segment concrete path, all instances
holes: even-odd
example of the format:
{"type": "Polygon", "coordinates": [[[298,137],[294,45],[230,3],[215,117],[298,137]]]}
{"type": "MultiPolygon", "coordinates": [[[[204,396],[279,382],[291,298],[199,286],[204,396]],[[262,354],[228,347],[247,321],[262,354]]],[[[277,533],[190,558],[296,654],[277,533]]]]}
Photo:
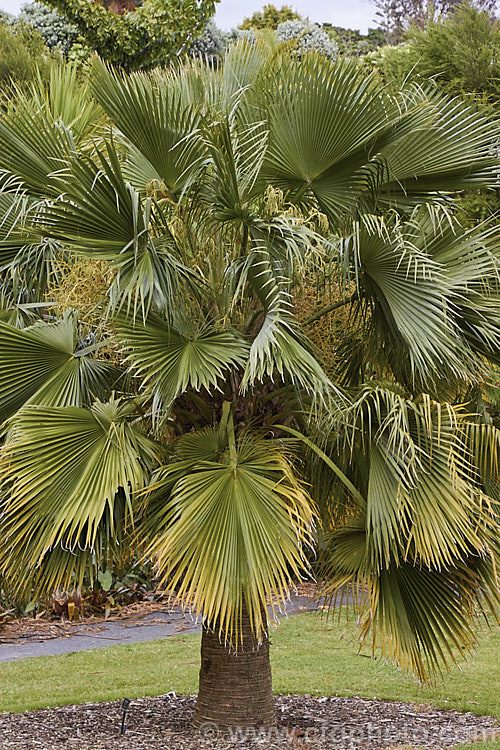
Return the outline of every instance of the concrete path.
{"type": "MultiPolygon", "coordinates": [[[[0,644],[0,662],[8,662],[33,657],[59,655],[67,653],[129,643],[148,641],[183,634],[201,632],[201,625],[192,618],[178,610],[171,611],[166,608],[164,612],[156,611],[145,616],[139,620],[128,620],[97,623],[101,629],[97,632],[86,632],[83,625],[80,633],[76,627],[73,635],[13,644],[0,644]]],[[[288,603],[285,612],[290,615],[317,609],[319,603],[306,596],[293,596],[288,603]]]]}

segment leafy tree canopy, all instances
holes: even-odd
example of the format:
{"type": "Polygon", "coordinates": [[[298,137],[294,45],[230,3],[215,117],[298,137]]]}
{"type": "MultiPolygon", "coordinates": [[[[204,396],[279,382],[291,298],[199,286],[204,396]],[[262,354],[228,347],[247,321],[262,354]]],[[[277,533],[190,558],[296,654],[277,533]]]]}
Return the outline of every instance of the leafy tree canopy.
{"type": "MultiPolygon", "coordinates": [[[[401,41],[408,26],[413,23],[423,27],[427,22],[445,17],[452,16],[462,4],[463,0],[373,0],[377,10],[376,14],[380,20],[380,25],[385,34],[386,41],[392,43],[401,41]]],[[[496,0],[473,0],[473,6],[479,10],[483,10],[492,16],[497,8],[496,0]]]]}
{"type": "Polygon", "coordinates": [[[279,24],[288,21],[303,20],[301,16],[290,7],[292,6],[284,5],[278,9],[271,3],[265,5],[261,11],[254,12],[252,16],[244,19],[238,28],[242,30],[257,29],[271,29],[276,30],[279,24]]]}
{"type": "Polygon", "coordinates": [[[77,28],[89,47],[94,50],[104,59],[126,70],[146,69],[173,59],[187,49],[196,36],[201,35],[207,21],[213,14],[217,0],[147,0],[136,6],[133,0],[129,2],[111,2],[106,6],[86,0],[48,0],[47,5],[56,9],[77,28]]]}
{"type": "Polygon", "coordinates": [[[497,106],[500,98],[500,22],[491,22],[489,14],[476,8],[470,3],[464,3],[454,14],[446,18],[429,21],[423,29],[413,24],[407,33],[407,41],[397,46],[386,46],[367,56],[365,60],[380,70],[388,83],[396,90],[408,79],[432,79],[437,86],[452,94],[472,95],[486,103],[497,106]]]}
{"type": "Polygon", "coordinates": [[[313,50],[320,52],[331,58],[336,54],[338,50],[336,42],[330,38],[328,34],[316,24],[311,24],[304,20],[291,20],[279,24],[276,30],[276,36],[279,42],[285,42],[296,40],[298,50],[302,53],[313,50]]]}
{"type": "Polygon", "coordinates": [[[209,20],[205,26],[203,34],[195,39],[191,44],[188,51],[188,56],[200,56],[209,58],[218,58],[222,57],[228,40],[229,34],[217,28],[213,20],[209,20]]]}
{"type": "Polygon", "coordinates": [[[366,35],[361,34],[359,30],[334,26],[328,23],[323,23],[322,28],[333,39],[337,42],[340,53],[356,57],[377,49],[385,43],[385,38],[383,30],[379,28],[370,28],[366,35]]]}
{"type": "Polygon", "coordinates": [[[46,46],[50,49],[57,49],[67,54],[79,36],[79,32],[75,25],[70,23],[57,11],[41,3],[31,3],[23,6],[19,15],[19,22],[30,25],[34,29],[41,35],[46,46]]]}
{"type": "Polygon", "coordinates": [[[443,20],[431,20],[423,30],[417,26],[412,26],[409,32],[409,42],[417,62],[418,72],[425,77],[435,77],[438,85],[442,85],[452,93],[469,92],[486,96],[498,103],[500,96],[500,21],[492,23],[488,13],[475,7],[471,2],[465,2],[451,15],[443,20]]]}

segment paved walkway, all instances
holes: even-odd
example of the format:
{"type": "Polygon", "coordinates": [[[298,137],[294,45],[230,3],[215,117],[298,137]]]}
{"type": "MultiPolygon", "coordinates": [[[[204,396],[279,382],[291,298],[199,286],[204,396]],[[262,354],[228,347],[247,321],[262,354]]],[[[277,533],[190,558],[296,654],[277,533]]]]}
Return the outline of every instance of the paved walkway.
{"type": "MultiPolygon", "coordinates": [[[[100,628],[99,632],[88,632],[83,625],[80,632],[77,627],[74,634],[43,640],[12,644],[0,644],[0,662],[8,662],[33,657],[59,655],[67,653],[129,643],[148,641],[183,634],[201,632],[201,625],[188,615],[184,615],[180,610],[169,610],[158,611],[148,614],[139,620],[128,620],[98,623],[100,628]]],[[[292,596],[285,610],[288,616],[317,609],[318,603],[305,596],[292,596]]]]}

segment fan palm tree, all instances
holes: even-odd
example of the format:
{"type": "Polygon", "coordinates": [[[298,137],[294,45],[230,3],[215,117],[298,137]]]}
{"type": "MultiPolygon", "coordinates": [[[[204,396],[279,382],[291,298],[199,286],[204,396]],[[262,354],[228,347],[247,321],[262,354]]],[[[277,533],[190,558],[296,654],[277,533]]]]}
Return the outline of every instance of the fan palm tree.
{"type": "Polygon", "coordinates": [[[362,615],[360,628],[392,658],[424,679],[475,641],[475,615],[497,604],[498,431],[480,404],[481,388],[499,354],[499,229],[486,226],[463,232],[453,217],[452,193],[470,185],[494,185],[496,165],[489,156],[493,125],[462,102],[413,87],[394,99],[352,61],[330,61],[311,53],[299,59],[285,51],[240,42],[216,71],[200,60],[171,71],[123,76],[94,61],[90,94],[61,78],[20,98],[0,119],[0,165],[4,170],[0,245],[4,311],[0,320],[0,412],[3,423],[0,571],[18,592],[80,585],[87,571],[105,567],[129,548],[155,561],[160,579],[203,618],[200,692],[193,725],[212,720],[220,726],[271,726],[274,720],[267,634],[268,602],[276,609],[285,603],[292,581],[315,570],[332,597],[350,587],[362,615]],[[75,311],[56,319],[46,295],[43,315],[33,320],[45,290],[57,286],[61,254],[109,263],[113,278],[97,309],[105,323],[83,336],[75,311]],[[334,356],[313,346],[309,325],[340,308],[349,313],[334,356]],[[297,316],[301,298],[317,286],[321,302],[305,322],[297,316]],[[57,95],[62,89],[80,104],[62,108],[57,95]]]}

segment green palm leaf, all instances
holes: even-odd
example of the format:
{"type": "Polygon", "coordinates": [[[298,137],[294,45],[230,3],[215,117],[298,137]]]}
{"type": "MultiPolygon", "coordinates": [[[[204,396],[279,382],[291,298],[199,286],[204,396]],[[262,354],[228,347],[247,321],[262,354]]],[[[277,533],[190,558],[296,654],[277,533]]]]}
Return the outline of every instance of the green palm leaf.
{"type": "Polygon", "coordinates": [[[256,239],[257,246],[248,257],[244,270],[243,277],[247,279],[253,291],[263,306],[264,314],[261,326],[252,343],[241,387],[244,392],[250,385],[267,377],[273,378],[276,374],[281,378],[287,377],[294,383],[314,394],[323,395],[330,391],[332,395],[341,396],[326,376],[317,360],[305,345],[305,339],[291,313],[291,301],[286,281],[282,277],[280,271],[272,262],[269,251],[261,242],[262,233],[258,232],[256,239]]]}
{"type": "MultiPolygon", "coordinates": [[[[88,553],[103,553],[99,546],[106,534],[106,524],[111,537],[117,534],[114,524],[127,510],[130,520],[132,492],[143,487],[158,456],[158,449],[131,420],[136,406],[113,399],[106,403],[96,402],[90,410],[74,407],[27,406],[19,412],[2,453],[1,463],[3,500],[2,517],[3,548],[0,565],[8,569],[10,560],[15,559],[21,575],[16,576],[19,588],[29,585],[38,565],[46,565],[46,574],[53,586],[68,586],[74,569],[83,570],[77,556],[81,550],[87,563],[89,558],[88,553]],[[123,508],[117,515],[115,511],[116,502],[123,508]],[[69,549],[72,555],[60,554],[69,549]]],[[[80,586],[81,579],[73,583],[80,586]]]]}
{"type": "Polygon", "coordinates": [[[79,255],[111,261],[112,265],[117,271],[115,282],[109,292],[112,305],[125,301],[133,303],[135,311],[140,306],[144,318],[153,301],[163,307],[174,307],[180,281],[192,282],[196,275],[182,264],[176,243],[160,207],[147,197],[143,202],[141,195],[124,178],[118,156],[113,144],[108,144],[104,152],[96,151],[95,159],[80,157],[72,159],[67,171],[61,172],[55,181],[64,195],[64,201],[58,201],[40,213],[37,223],[45,234],[69,246],[79,255]]]}
{"type": "Polygon", "coordinates": [[[415,233],[415,241],[425,247],[427,253],[436,261],[440,263],[450,288],[450,293],[454,295],[452,310],[456,327],[473,351],[480,353],[493,362],[500,362],[500,238],[498,225],[480,225],[465,231],[460,226],[448,226],[437,232],[415,233]]]}
{"type": "Polygon", "coordinates": [[[25,245],[26,241],[25,237],[20,234],[19,230],[26,218],[26,214],[30,207],[30,201],[20,188],[19,183],[11,179],[6,179],[0,187],[0,262],[3,267],[15,259],[20,249],[25,245]]]}
{"type": "Polygon", "coordinates": [[[156,181],[172,199],[176,199],[194,179],[200,167],[200,160],[203,155],[200,136],[195,136],[200,120],[197,102],[185,102],[178,87],[174,85],[173,77],[165,74],[137,74],[126,78],[108,69],[96,58],[93,65],[92,89],[98,100],[119,130],[133,146],[131,158],[135,176],[140,190],[145,190],[151,181],[156,181]]]}
{"type": "Polygon", "coordinates": [[[273,88],[268,91],[269,100],[267,110],[270,135],[270,141],[263,174],[297,202],[311,194],[316,197],[321,209],[337,222],[342,214],[352,212],[357,203],[358,173],[385,144],[400,117],[397,107],[384,93],[373,75],[367,77],[354,60],[339,60],[333,64],[320,55],[309,54],[299,61],[284,64],[273,79],[273,88]],[[301,90],[301,96],[294,95],[301,90]]]}
{"type": "Polygon", "coordinates": [[[222,65],[214,67],[211,61],[200,57],[187,59],[177,73],[174,84],[185,105],[195,105],[199,111],[208,112],[215,121],[226,118],[229,113],[234,113],[239,118],[241,107],[248,98],[251,103],[240,122],[249,124],[255,121],[255,105],[254,94],[260,78],[268,69],[268,64],[272,56],[272,50],[267,41],[260,38],[250,42],[245,39],[238,40],[227,48],[222,65]]]}
{"type": "Polygon", "coordinates": [[[268,150],[262,176],[278,187],[297,205],[314,197],[322,210],[336,226],[375,199],[403,209],[429,199],[435,200],[438,191],[454,191],[458,187],[494,184],[498,165],[491,153],[491,145],[498,128],[485,117],[480,117],[464,103],[436,93],[413,90],[400,100],[386,95],[375,75],[367,76],[354,60],[340,59],[333,64],[319,55],[307,54],[299,61],[280,60],[263,89],[264,97],[262,106],[266,113],[270,134],[268,150]]]}
{"type": "Polygon", "coordinates": [[[220,222],[236,221],[250,223],[253,216],[252,204],[261,188],[256,188],[256,184],[265,154],[268,134],[264,123],[260,122],[238,128],[233,119],[226,116],[216,123],[209,122],[205,138],[205,144],[214,169],[203,186],[201,193],[216,220],[220,222]]]}
{"type": "Polygon", "coordinates": [[[59,406],[88,404],[94,398],[106,392],[118,375],[118,371],[107,363],[89,356],[94,348],[79,350],[75,317],[69,314],[62,320],[55,323],[37,323],[22,330],[0,321],[0,417],[2,421],[13,414],[26,403],[35,403],[53,406],[59,406]]]}
{"type": "Polygon", "coordinates": [[[124,180],[116,151],[109,143],[104,152],[98,151],[94,160],[83,156],[72,158],[67,169],[58,173],[55,185],[58,193],[64,194],[65,200],[49,206],[39,220],[47,234],[71,246],[80,253],[106,260],[112,260],[123,251],[131,248],[137,252],[148,242],[147,217],[142,213],[139,194],[124,180]]]}
{"type": "Polygon", "coordinates": [[[248,354],[248,346],[244,339],[235,332],[221,330],[213,326],[201,326],[193,330],[187,330],[170,324],[158,315],[151,313],[143,325],[139,320],[136,324],[122,316],[117,320],[117,328],[119,339],[130,352],[128,358],[133,364],[134,371],[145,378],[160,395],[166,405],[170,405],[173,399],[189,387],[197,390],[219,388],[221,379],[233,368],[244,367],[248,354]]]}
{"type": "Polygon", "coordinates": [[[95,133],[102,115],[102,111],[97,103],[92,98],[89,83],[77,65],[65,62],[58,65],[51,66],[48,85],[44,83],[41,78],[33,86],[31,90],[33,98],[40,110],[47,106],[55,123],[62,123],[70,129],[76,146],[84,146],[87,139],[95,133]]]}
{"type": "Polygon", "coordinates": [[[14,239],[18,251],[12,262],[5,270],[5,282],[18,304],[36,305],[41,309],[45,307],[50,307],[49,296],[51,291],[58,288],[63,282],[65,267],[65,253],[58,242],[44,237],[40,233],[36,233],[30,229],[28,232],[21,231],[14,239]]]}
{"type": "Polygon", "coordinates": [[[405,106],[410,123],[415,116],[420,122],[423,111],[427,113],[427,122],[425,126],[415,127],[412,132],[403,132],[382,150],[382,155],[387,164],[388,179],[380,190],[389,202],[394,201],[396,193],[403,204],[436,198],[436,193],[480,186],[493,186],[497,180],[498,160],[492,153],[492,143],[498,135],[498,125],[475,111],[462,100],[444,95],[435,89],[424,91],[417,88],[406,92],[405,106]]]}
{"type": "Polygon", "coordinates": [[[236,101],[243,95],[250,98],[252,93],[251,88],[258,84],[260,76],[266,73],[273,52],[265,39],[258,39],[253,42],[242,39],[229,46],[226,52],[219,76],[223,94],[220,99],[219,109],[224,112],[232,109],[236,101]]]}
{"type": "Polygon", "coordinates": [[[442,570],[430,569],[406,563],[381,572],[373,584],[370,601],[377,604],[361,625],[361,634],[366,636],[373,627],[375,640],[381,645],[384,653],[405,668],[411,670],[424,682],[428,680],[429,674],[440,670],[441,663],[451,660],[456,662],[474,647],[477,637],[477,613],[490,614],[489,608],[498,606],[498,596],[494,593],[497,582],[493,561],[486,557],[458,560],[455,565],[442,570]],[[477,598],[482,588],[493,593],[488,602],[477,598]]]}
{"type": "Polygon", "coordinates": [[[177,590],[181,599],[201,612],[206,623],[236,645],[238,640],[242,607],[245,599],[253,629],[258,633],[262,632],[266,598],[277,597],[280,603],[285,603],[291,575],[299,575],[304,566],[301,547],[308,542],[312,517],[311,505],[303,488],[297,480],[285,455],[271,441],[259,441],[250,437],[240,438],[231,450],[231,441],[222,452],[216,429],[211,436],[207,429],[203,433],[179,438],[177,459],[161,470],[153,485],[154,495],[146,512],[148,533],[154,534],[149,552],[158,556],[162,578],[177,590]]]}
{"type": "Polygon", "coordinates": [[[352,433],[362,432],[369,447],[369,476],[367,490],[367,540],[375,565],[384,567],[399,559],[409,557],[430,567],[445,566],[471,549],[483,550],[484,537],[478,527],[479,517],[491,531],[493,522],[490,505],[477,484],[462,425],[464,420],[459,408],[431,402],[426,396],[417,404],[387,388],[365,388],[352,409],[352,433]]]}
{"type": "Polygon", "coordinates": [[[488,497],[492,498],[496,504],[496,508],[500,511],[500,430],[491,424],[470,421],[466,420],[463,426],[466,444],[470,453],[472,463],[481,485],[488,497]]]}
{"type": "Polygon", "coordinates": [[[344,526],[331,535],[322,573],[328,578],[324,593],[333,598],[340,596],[350,587],[359,617],[360,635],[364,641],[371,635],[373,648],[380,646],[383,653],[403,668],[412,671],[424,683],[450,661],[457,662],[477,643],[478,612],[489,615],[497,609],[499,603],[497,575],[493,556],[487,551],[458,557],[446,567],[434,568],[410,561],[399,561],[380,569],[371,566],[368,542],[363,519],[348,519],[344,526]]]}
{"type": "Polygon", "coordinates": [[[20,178],[31,193],[37,196],[45,197],[52,191],[48,176],[64,167],[69,156],[93,130],[99,118],[99,113],[94,103],[90,101],[88,88],[78,82],[76,68],[66,64],[52,69],[48,90],[40,79],[27,91],[14,87],[15,96],[0,119],[0,167],[8,173],[20,178]]]}
{"type": "MultiPolygon", "coordinates": [[[[451,230],[441,229],[415,215],[411,221],[386,225],[382,220],[365,221],[350,238],[341,241],[341,253],[346,259],[357,258],[358,299],[351,308],[353,322],[363,330],[361,343],[365,360],[381,368],[385,366],[410,390],[443,380],[454,382],[478,377],[483,365],[468,342],[467,323],[460,313],[460,307],[466,309],[475,302],[471,297],[475,291],[468,284],[473,280],[474,268],[486,251],[480,250],[474,234],[460,243],[451,230]],[[447,237],[447,248],[457,243],[457,252],[468,258],[463,273],[472,275],[460,286],[454,282],[446,262],[440,262],[439,250],[444,232],[447,237]]],[[[487,318],[483,315],[485,329],[489,325],[490,340],[498,335],[493,309],[487,318]]],[[[339,364],[345,372],[351,365],[347,351],[345,360],[339,364]]],[[[477,307],[476,315],[482,315],[477,307]]]]}
{"type": "Polygon", "coordinates": [[[394,390],[380,387],[365,389],[351,408],[350,420],[337,422],[349,449],[344,456],[347,473],[361,483],[361,490],[366,493],[366,508],[347,509],[337,530],[325,529],[327,542],[321,553],[325,592],[333,597],[352,585],[356,604],[361,613],[361,633],[364,639],[372,632],[374,645],[379,642],[386,654],[425,680],[444,663],[461,655],[456,649],[470,650],[475,641],[476,614],[498,606],[498,505],[483,491],[498,483],[497,433],[479,430],[479,435],[458,407],[433,403],[427,396],[416,402],[406,399],[394,390]]]}
{"type": "Polygon", "coordinates": [[[70,590],[81,585],[92,585],[96,578],[96,571],[123,566],[124,561],[130,560],[134,554],[130,544],[126,500],[124,494],[120,492],[116,495],[112,509],[106,506],[99,525],[96,530],[95,540],[91,548],[86,548],[80,545],[76,549],[66,546],[66,540],[48,549],[34,568],[29,561],[24,569],[24,575],[19,575],[19,547],[10,547],[10,539],[4,536],[0,537],[0,569],[5,571],[5,578],[19,596],[46,596],[48,592],[54,592],[59,589],[70,590]]]}
{"type": "Polygon", "coordinates": [[[47,239],[30,224],[44,208],[43,202],[31,198],[21,189],[17,180],[8,178],[3,180],[0,189],[0,285],[3,290],[12,300],[21,304],[29,304],[47,300],[47,293],[51,284],[57,284],[61,279],[61,249],[57,242],[47,239]]]}

